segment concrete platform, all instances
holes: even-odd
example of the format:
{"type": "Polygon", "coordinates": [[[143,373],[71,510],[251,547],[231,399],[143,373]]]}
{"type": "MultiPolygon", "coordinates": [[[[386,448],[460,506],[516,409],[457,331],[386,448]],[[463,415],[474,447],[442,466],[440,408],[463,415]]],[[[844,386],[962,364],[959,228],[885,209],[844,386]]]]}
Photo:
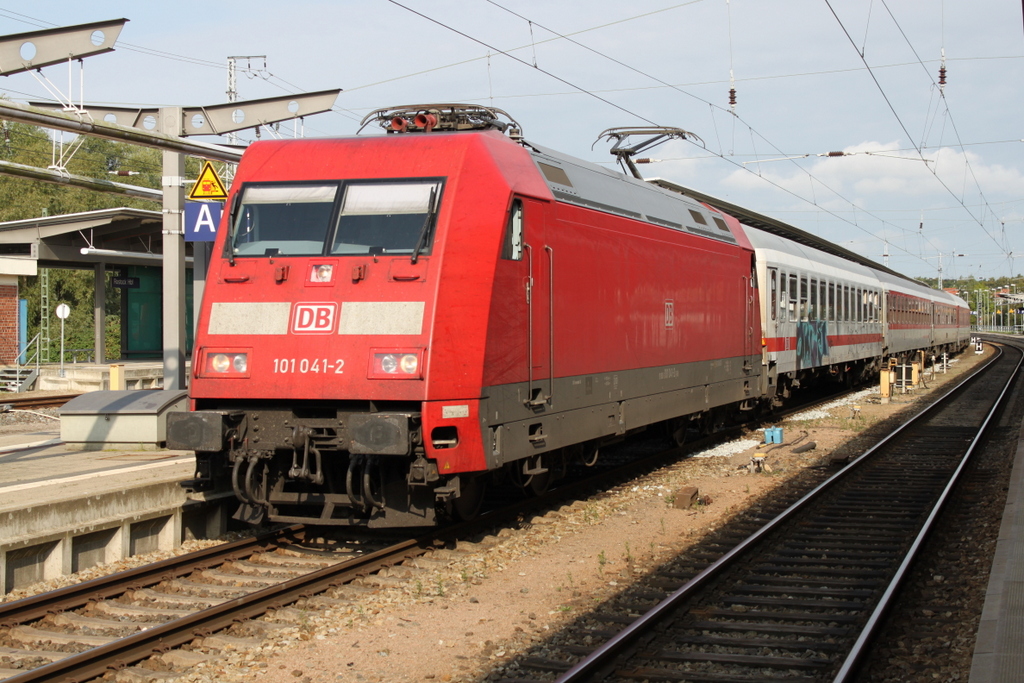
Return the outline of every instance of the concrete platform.
{"type": "MultiPolygon", "coordinates": [[[[40,374],[33,389],[44,391],[79,392],[119,389],[163,389],[163,361],[125,361],[119,360],[104,364],[88,363],[64,363],[65,377],[60,377],[60,363],[48,363],[40,366],[40,374]],[[111,365],[121,366],[115,372],[112,382],[111,365]]],[[[189,365],[191,361],[187,359],[185,372],[187,381],[189,365]]]]}
{"type": "Polygon", "coordinates": [[[227,515],[234,510],[226,495],[211,500],[202,494],[189,493],[178,483],[193,477],[194,457],[185,451],[69,450],[59,437],[57,422],[52,426],[28,426],[24,432],[0,434],[0,593],[99,564],[114,561],[134,554],[174,548],[187,538],[206,538],[220,536],[226,531],[227,515]]]}
{"type": "Polygon", "coordinates": [[[969,683],[1018,683],[1024,680],[1024,433],[1022,433],[1015,458],[985,601],[978,630],[969,683]]]}

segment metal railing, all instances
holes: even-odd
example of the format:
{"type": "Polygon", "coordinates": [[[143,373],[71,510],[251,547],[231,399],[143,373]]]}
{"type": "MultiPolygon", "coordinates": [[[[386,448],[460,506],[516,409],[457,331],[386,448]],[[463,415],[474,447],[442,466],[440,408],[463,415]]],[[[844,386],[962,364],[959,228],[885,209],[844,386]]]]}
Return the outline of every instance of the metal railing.
{"type": "Polygon", "coordinates": [[[40,334],[38,334],[21,349],[17,359],[17,366],[24,367],[31,365],[34,361],[35,369],[38,373],[40,364],[40,334]],[[28,356],[29,350],[35,345],[35,350],[31,357],[28,356]]]}

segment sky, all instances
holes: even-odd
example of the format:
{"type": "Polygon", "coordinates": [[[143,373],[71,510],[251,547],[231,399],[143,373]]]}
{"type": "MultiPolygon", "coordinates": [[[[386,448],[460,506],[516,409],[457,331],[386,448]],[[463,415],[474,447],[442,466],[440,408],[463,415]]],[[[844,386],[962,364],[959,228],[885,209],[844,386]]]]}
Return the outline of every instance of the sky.
{"type": "MultiPolygon", "coordinates": [[[[298,0],[285,3],[256,0],[172,4],[93,0],[87,3],[45,0],[14,4],[0,0],[0,35],[123,18],[129,18],[113,52],[84,60],[84,100],[99,106],[201,106],[226,102],[227,57],[261,55],[239,60],[238,97],[243,100],[342,88],[333,111],[305,118],[301,132],[308,137],[355,135],[364,115],[383,106],[437,102],[469,102],[503,108],[522,126],[526,140],[596,163],[615,166],[608,142],[596,140],[607,127],[660,125],[684,128],[696,137],[666,143],[642,154],[657,161],[639,167],[645,177],[661,177],[795,225],[913,277],[1015,276],[1024,273],[1024,87],[1024,21],[1020,4],[1001,0],[688,0],[634,0],[628,3],[590,0],[298,0]],[[939,86],[939,71],[944,54],[947,84],[939,86]],[[736,107],[729,106],[729,88],[736,89],[736,107]]],[[[31,72],[0,80],[0,94],[20,102],[54,99],[31,72]]],[[[61,65],[42,70],[51,86],[80,99],[79,73],[61,65]]],[[[294,126],[284,123],[279,134],[293,135],[294,126]]]]}

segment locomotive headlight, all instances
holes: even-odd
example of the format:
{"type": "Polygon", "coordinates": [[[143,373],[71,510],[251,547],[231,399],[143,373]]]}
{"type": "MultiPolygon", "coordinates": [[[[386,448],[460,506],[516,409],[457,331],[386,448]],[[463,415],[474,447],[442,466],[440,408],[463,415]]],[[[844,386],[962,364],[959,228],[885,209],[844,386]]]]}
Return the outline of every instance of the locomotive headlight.
{"type": "Polygon", "coordinates": [[[222,350],[212,350],[206,352],[202,375],[209,377],[248,377],[248,349],[244,351],[222,350]]]}
{"type": "Polygon", "coordinates": [[[398,370],[399,362],[396,356],[392,354],[386,354],[381,356],[380,360],[381,370],[388,374],[395,374],[398,370]]]}
{"type": "Polygon", "coordinates": [[[421,369],[420,356],[423,349],[406,349],[388,350],[372,349],[368,376],[372,378],[387,379],[419,379],[421,375],[421,369]]]}
{"type": "Polygon", "coordinates": [[[403,354],[399,363],[399,367],[401,371],[407,374],[415,374],[418,370],[418,357],[414,354],[403,354]]]}

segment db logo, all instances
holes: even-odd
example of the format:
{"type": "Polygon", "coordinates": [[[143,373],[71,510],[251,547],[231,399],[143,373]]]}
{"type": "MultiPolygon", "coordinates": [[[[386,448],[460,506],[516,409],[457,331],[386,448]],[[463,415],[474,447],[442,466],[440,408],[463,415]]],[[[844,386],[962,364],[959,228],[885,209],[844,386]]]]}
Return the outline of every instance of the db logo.
{"type": "Polygon", "coordinates": [[[294,309],[292,323],[292,332],[302,334],[328,334],[333,331],[337,310],[337,303],[313,303],[309,304],[296,304],[294,309]]]}

